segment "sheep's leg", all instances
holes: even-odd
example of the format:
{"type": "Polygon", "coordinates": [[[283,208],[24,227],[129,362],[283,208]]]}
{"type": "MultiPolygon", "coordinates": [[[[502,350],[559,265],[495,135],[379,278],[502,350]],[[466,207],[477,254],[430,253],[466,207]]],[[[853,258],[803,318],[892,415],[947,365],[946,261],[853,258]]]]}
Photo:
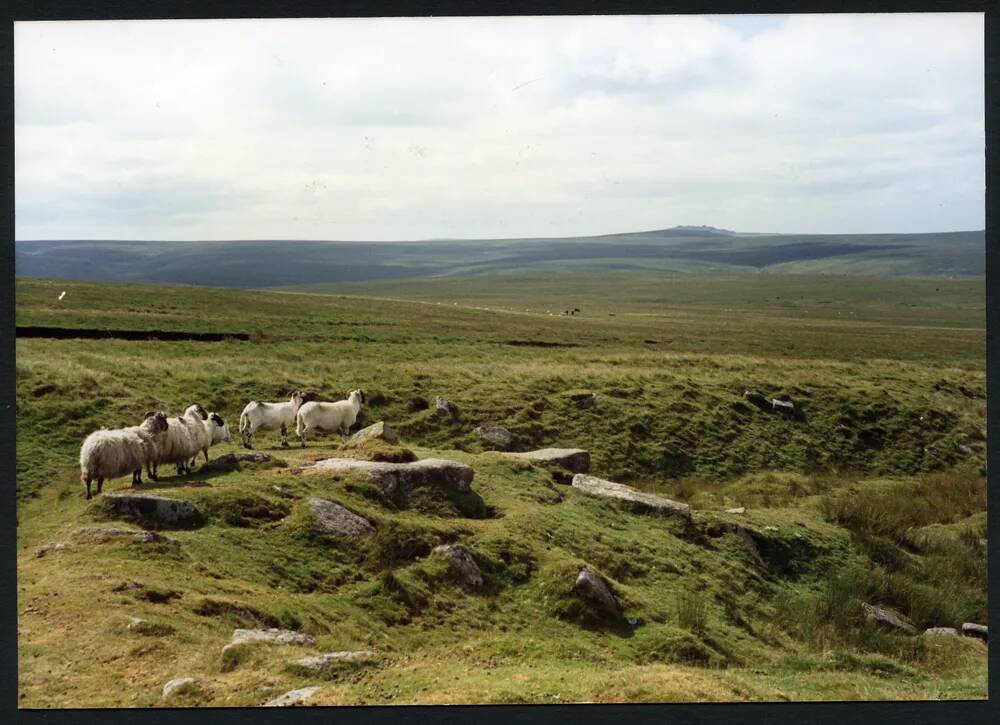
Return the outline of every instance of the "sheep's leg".
{"type": "Polygon", "coordinates": [[[204,456],[206,464],[208,462],[209,458],[208,448],[206,447],[203,451],[204,456]]]}
{"type": "Polygon", "coordinates": [[[253,429],[249,427],[242,433],[244,447],[248,449],[248,450],[252,450],[253,429]]]}
{"type": "Polygon", "coordinates": [[[304,425],[302,429],[299,433],[302,448],[305,448],[306,442],[306,437],[307,429],[304,425]]]}
{"type": "Polygon", "coordinates": [[[91,478],[88,476],[84,478],[84,482],[86,487],[86,498],[88,501],[91,497],[91,478]]]}
{"type": "Polygon", "coordinates": [[[151,480],[156,481],[158,480],[154,470],[156,468],[151,463],[147,462],[146,467],[147,475],[151,480]]]}
{"type": "Polygon", "coordinates": [[[97,485],[97,493],[99,494],[102,492],[104,479],[102,478],[98,478],[97,485]]]}
{"type": "Polygon", "coordinates": [[[289,447],[288,439],[287,428],[287,423],[282,423],[280,428],[282,440],[282,447],[289,447]]]}

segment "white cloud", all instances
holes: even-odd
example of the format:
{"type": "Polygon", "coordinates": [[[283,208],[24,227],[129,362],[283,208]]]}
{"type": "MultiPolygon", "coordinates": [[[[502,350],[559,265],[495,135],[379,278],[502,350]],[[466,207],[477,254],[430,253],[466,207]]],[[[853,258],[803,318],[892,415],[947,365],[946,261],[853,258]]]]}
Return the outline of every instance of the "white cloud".
{"type": "Polygon", "coordinates": [[[981,14],[910,15],[772,16],[755,19],[679,16],[17,23],[15,31],[16,238],[232,239],[241,238],[382,239],[592,234],[702,223],[750,231],[823,232],[929,231],[984,226],[983,20],[981,14]]]}

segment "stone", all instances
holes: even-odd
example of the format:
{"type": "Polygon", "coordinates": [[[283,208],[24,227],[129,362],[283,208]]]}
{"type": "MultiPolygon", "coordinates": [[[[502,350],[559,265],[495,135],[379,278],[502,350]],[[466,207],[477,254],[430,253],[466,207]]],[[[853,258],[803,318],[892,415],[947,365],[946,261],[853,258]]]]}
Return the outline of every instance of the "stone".
{"type": "Polygon", "coordinates": [[[734,514],[744,514],[746,511],[745,507],[737,507],[735,508],[726,509],[725,513],[734,514]]]}
{"type": "Polygon", "coordinates": [[[503,453],[504,456],[516,458],[536,463],[556,465],[573,473],[588,473],[590,466],[590,455],[588,451],[583,449],[546,448],[533,451],[503,453]]]}
{"type": "Polygon", "coordinates": [[[314,529],[321,534],[355,537],[369,536],[375,534],[375,527],[366,519],[350,511],[336,502],[313,497],[308,502],[313,515],[314,529]]]}
{"type": "Polygon", "coordinates": [[[924,633],[925,636],[945,636],[958,637],[959,633],[957,629],[950,627],[935,627],[926,629],[924,633]]]}
{"type": "Polygon", "coordinates": [[[38,548],[35,553],[35,556],[39,558],[43,557],[49,553],[49,552],[67,549],[70,545],[66,542],[60,541],[55,541],[43,545],[38,548]]]}
{"type": "Polygon", "coordinates": [[[74,530],[74,536],[102,543],[119,539],[129,538],[135,543],[145,544],[152,543],[166,543],[176,546],[180,546],[180,541],[163,535],[153,531],[108,527],[82,527],[74,530]]]}
{"type": "Polygon", "coordinates": [[[309,467],[310,469],[349,473],[356,472],[365,474],[388,495],[401,491],[406,492],[420,486],[433,486],[456,491],[468,491],[475,472],[471,467],[457,462],[441,459],[426,459],[408,463],[390,463],[338,458],[322,459],[309,467]]]}
{"type": "Polygon", "coordinates": [[[618,614],[620,610],[618,602],[604,579],[598,574],[587,568],[582,568],[572,589],[575,593],[595,608],[608,614],[618,614]]]}
{"type": "Polygon", "coordinates": [[[772,409],[781,414],[790,416],[795,414],[795,410],[794,404],[790,401],[785,401],[777,399],[772,399],[771,402],[772,409]]]}
{"type": "Polygon", "coordinates": [[[394,445],[399,443],[398,435],[383,421],[380,421],[360,430],[351,436],[345,444],[360,445],[371,440],[383,440],[387,443],[394,445]]]}
{"type": "Polygon", "coordinates": [[[871,605],[866,603],[862,603],[862,609],[867,620],[874,623],[896,629],[904,632],[908,634],[917,634],[917,629],[900,615],[888,609],[871,605]]]}
{"type": "Polygon", "coordinates": [[[986,625],[966,622],[962,624],[962,634],[965,636],[969,636],[978,638],[988,642],[988,629],[986,625]]]}
{"type": "Polygon", "coordinates": [[[432,553],[446,558],[449,562],[451,572],[466,589],[475,589],[481,587],[484,581],[481,571],[470,553],[464,546],[457,544],[439,545],[433,549],[432,553]]]}
{"type": "Polygon", "coordinates": [[[305,645],[311,645],[315,644],[314,636],[290,630],[272,628],[264,630],[235,629],[232,636],[229,646],[260,642],[265,642],[284,645],[288,644],[305,645]]]}
{"type": "Polygon", "coordinates": [[[258,452],[252,453],[228,453],[213,459],[203,464],[199,470],[200,473],[221,473],[239,470],[241,462],[260,463],[269,462],[273,459],[269,454],[258,452]]]}
{"type": "Polygon", "coordinates": [[[489,443],[500,448],[505,448],[509,446],[512,439],[512,435],[510,431],[501,427],[481,425],[475,428],[475,432],[489,443]]]}
{"type": "Polygon", "coordinates": [[[198,682],[197,678],[189,677],[181,677],[170,680],[163,686],[162,693],[163,697],[166,698],[174,694],[182,694],[193,689],[198,682]]]}
{"type": "Polygon", "coordinates": [[[175,631],[172,626],[165,624],[154,623],[142,618],[136,617],[131,617],[126,629],[137,634],[147,636],[165,636],[171,634],[175,631]]]}
{"type": "Polygon", "coordinates": [[[321,688],[318,686],[311,686],[287,692],[265,703],[263,707],[284,707],[301,705],[315,695],[321,688]]]}
{"type": "Polygon", "coordinates": [[[120,514],[150,520],[158,524],[181,525],[195,524],[201,520],[200,513],[192,503],[187,501],[145,494],[125,493],[109,493],[104,495],[104,499],[114,511],[120,514]]]}
{"type": "Polygon", "coordinates": [[[613,498],[627,502],[642,509],[680,516],[689,521],[691,520],[691,510],[689,505],[676,502],[660,496],[643,492],[626,485],[609,481],[585,474],[576,474],[572,481],[572,486],[589,494],[604,497],[613,498]]]}
{"type": "Polygon", "coordinates": [[[444,415],[454,418],[458,416],[457,406],[442,396],[435,396],[435,414],[444,415]]]}
{"type": "Polygon", "coordinates": [[[297,668],[308,670],[317,673],[322,673],[334,665],[341,662],[358,662],[376,659],[376,654],[369,650],[358,650],[356,651],[340,651],[305,657],[292,661],[290,664],[297,668]]]}

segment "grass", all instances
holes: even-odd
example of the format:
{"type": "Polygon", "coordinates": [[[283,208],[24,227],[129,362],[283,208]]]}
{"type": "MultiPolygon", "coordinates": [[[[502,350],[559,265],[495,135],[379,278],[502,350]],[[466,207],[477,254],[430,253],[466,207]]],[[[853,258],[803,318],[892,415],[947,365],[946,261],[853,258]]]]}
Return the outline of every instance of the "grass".
{"type": "MultiPolygon", "coordinates": [[[[644,309],[636,289],[593,297],[619,313],[559,317],[462,304],[22,280],[17,288],[18,324],[261,332],[254,340],[211,343],[24,339],[17,348],[19,701],[25,707],[162,706],[161,686],[172,677],[197,676],[201,684],[175,702],[198,706],[252,706],[294,688],[320,683],[316,704],[983,698],[986,693],[986,648],[980,642],[906,637],[875,629],[860,618],[857,600],[894,608],[921,627],[982,620],[985,615],[984,342],[975,288],[938,280],[951,301],[917,325],[908,312],[883,304],[897,289],[844,288],[839,304],[867,312],[837,325],[812,302],[790,312],[756,296],[728,326],[726,308],[644,309]],[[341,450],[336,435],[283,450],[276,433],[259,435],[256,444],[279,463],[144,483],[143,490],[192,501],[204,516],[197,526],[163,533],[181,543],[93,542],[73,534],[80,526],[107,525],[100,498],[84,501],[75,461],[81,439],[93,428],[129,424],[150,407],[178,411],[196,400],[234,424],[247,399],[280,400],[294,387],[334,400],[356,386],[366,389],[365,422],[388,421],[402,443],[341,450]],[[595,474],[691,503],[693,523],[629,510],[554,481],[550,470],[496,455],[473,431],[480,422],[508,427],[517,447],[587,447],[595,474]],[[473,494],[460,497],[418,488],[407,499],[389,498],[360,476],[301,473],[300,467],[330,454],[399,461],[410,456],[454,459],[474,467],[473,494]],[[377,535],[355,540],[317,534],[310,525],[308,498],[332,499],[374,523],[377,535]],[[221,651],[235,627],[286,627],[316,636],[316,646],[254,646],[223,665],[221,651]],[[624,609],[621,618],[595,617],[571,591],[584,564],[609,579],[624,609]],[[379,660],[321,678],[288,665],[299,656],[346,649],[372,649],[379,660]],[[445,542],[468,547],[486,580],[480,591],[464,591],[430,550],[445,542]],[[790,395],[806,416],[793,422],[744,405],[746,388],[790,395]],[[422,405],[439,394],[458,404],[455,420],[422,405]],[[709,534],[719,522],[742,526],[753,545],[736,533],[709,534]],[[127,629],[131,615],[151,621],[149,635],[127,629]],[[597,392],[593,407],[580,407],[573,393],[597,392]],[[558,342],[578,347],[510,345],[511,340],[558,342]],[[39,548],[55,540],[69,544],[38,557],[39,548]]],[[[213,448],[212,456],[239,449],[236,440],[213,448]]],[[[106,491],[126,489],[123,478],[106,484],[106,491]]],[[[812,296],[833,294],[818,280],[812,296]]]]}

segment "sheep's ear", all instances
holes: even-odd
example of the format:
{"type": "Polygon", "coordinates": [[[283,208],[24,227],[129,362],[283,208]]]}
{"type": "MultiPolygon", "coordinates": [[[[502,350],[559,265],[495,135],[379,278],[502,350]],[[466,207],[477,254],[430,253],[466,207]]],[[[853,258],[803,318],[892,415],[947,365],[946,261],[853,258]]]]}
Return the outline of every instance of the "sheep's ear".
{"type": "Polygon", "coordinates": [[[196,411],[200,416],[203,420],[207,420],[208,416],[207,412],[204,409],[200,404],[196,404],[195,407],[196,411]]]}
{"type": "Polygon", "coordinates": [[[162,415],[153,411],[147,411],[144,416],[144,420],[148,419],[155,416],[162,415]]]}
{"type": "Polygon", "coordinates": [[[210,418],[217,426],[222,427],[224,423],[223,419],[216,413],[212,413],[210,418]]]}

